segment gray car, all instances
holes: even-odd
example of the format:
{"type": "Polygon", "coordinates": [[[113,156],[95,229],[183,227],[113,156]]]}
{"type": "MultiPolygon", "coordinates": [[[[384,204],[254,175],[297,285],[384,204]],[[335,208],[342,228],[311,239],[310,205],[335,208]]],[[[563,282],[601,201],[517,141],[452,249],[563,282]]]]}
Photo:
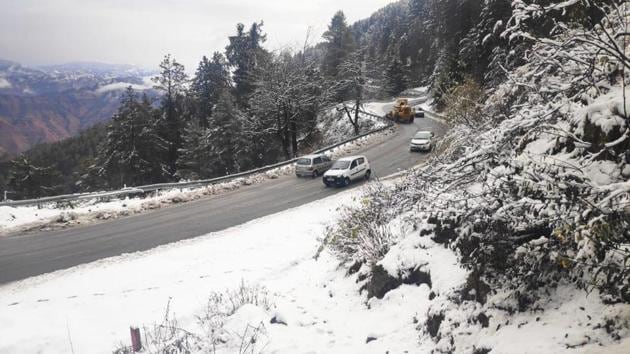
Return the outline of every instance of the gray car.
{"type": "Polygon", "coordinates": [[[308,155],[298,158],[296,165],[296,174],[298,177],[303,176],[316,177],[322,174],[328,170],[332,165],[333,161],[329,157],[324,154],[316,154],[312,155],[308,155]]]}

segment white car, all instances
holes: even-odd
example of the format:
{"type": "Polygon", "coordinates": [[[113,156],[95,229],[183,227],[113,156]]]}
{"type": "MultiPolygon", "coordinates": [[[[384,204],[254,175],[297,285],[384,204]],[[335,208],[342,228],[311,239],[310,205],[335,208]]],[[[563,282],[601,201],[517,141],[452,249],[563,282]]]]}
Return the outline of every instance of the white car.
{"type": "Polygon", "coordinates": [[[349,185],[351,181],[361,179],[369,179],[371,175],[371,171],[368,159],[364,156],[351,156],[342,158],[336,161],[328,171],[323,176],[323,182],[327,187],[332,186],[345,186],[349,185]]]}
{"type": "Polygon", "coordinates": [[[409,147],[410,151],[430,151],[432,148],[432,139],[434,135],[431,131],[418,131],[411,140],[409,147]]]}

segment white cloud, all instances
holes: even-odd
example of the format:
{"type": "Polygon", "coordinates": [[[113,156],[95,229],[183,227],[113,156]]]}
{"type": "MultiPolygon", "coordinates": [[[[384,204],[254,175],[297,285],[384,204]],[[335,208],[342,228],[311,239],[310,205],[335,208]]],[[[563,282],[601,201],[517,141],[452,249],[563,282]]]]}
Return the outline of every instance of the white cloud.
{"type": "Polygon", "coordinates": [[[130,86],[137,91],[150,90],[153,86],[153,82],[151,81],[151,77],[142,77],[143,83],[139,84],[124,82],[117,82],[102,86],[95,90],[96,93],[103,93],[113,91],[125,90],[130,86]]]}
{"type": "Polygon", "coordinates": [[[123,82],[118,82],[99,87],[95,92],[98,93],[103,93],[113,91],[125,90],[127,88],[131,86],[134,90],[139,91],[146,90],[151,88],[150,86],[135,84],[123,82]]]}
{"type": "Polygon", "coordinates": [[[12,86],[12,85],[9,81],[2,77],[0,77],[0,89],[3,88],[11,88],[12,86]]]}

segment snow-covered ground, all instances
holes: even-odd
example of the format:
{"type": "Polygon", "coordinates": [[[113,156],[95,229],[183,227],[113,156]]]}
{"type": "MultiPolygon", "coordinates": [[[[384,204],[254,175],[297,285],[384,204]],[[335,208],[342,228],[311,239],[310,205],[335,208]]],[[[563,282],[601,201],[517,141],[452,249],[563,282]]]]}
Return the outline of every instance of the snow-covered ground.
{"type": "MultiPolygon", "coordinates": [[[[331,145],[347,139],[354,135],[354,128],[344,111],[339,111],[340,106],[334,106],[321,114],[318,119],[317,129],[322,133],[322,145],[331,145]]],[[[359,125],[361,134],[376,129],[386,126],[386,121],[359,112],[359,125]]],[[[385,111],[375,111],[368,109],[374,105],[387,105],[391,106],[392,102],[380,103],[371,102],[366,104],[361,108],[366,112],[381,116],[385,116],[385,111]]],[[[352,104],[348,103],[347,106],[352,108],[352,104]]]]}
{"type": "MultiPolygon", "coordinates": [[[[10,284],[0,287],[1,308],[0,321],[3,325],[0,352],[62,352],[95,353],[111,352],[119,343],[128,341],[129,325],[149,325],[162,320],[169,298],[171,311],[176,314],[182,327],[195,331],[195,315],[202,312],[210,292],[237,287],[241,281],[266,286],[276,307],[268,312],[252,310],[241,315],[256,320],[263,315],[269,341],[266,349],[290,353],[311,351],[328,352],[327,348],[358,348],[366,346],[365,339],[376,329],[379,336],[391,336],[388,342],[397,343],[405,334],[413,336],[411,317],[396,319],[395,308],[401,308],[407,301],[418,302],[421,297],[393,302],[381,310],[369,312],[356,293],[354,282],[336,271],[337,264],[331,257],[324,255],[317,262],[313,259],[325,227],[336,214],[336,208],[346,203],[352,203],[358,192],[348,191],[327,199],[206,236],[158,248],[147,252],[120,256],[10,284]],[[388,323],[387,332],[378,333],[385,327],[374,328],[366,325],[364,316],[350,316],[359,313],[370,314],[372,323],[388,323]],[[274,311],[281,313],[288,325],[273,325],[268,322],[274,311]],[[407,332],[399,331],[407,326],[407,332]]],[[[239,333],[232,333],[233,337],[227,344],[227,351],[241,343],[236,340],[239,333]]],[[[409,289],[414,293],[423,294],[427,289],[409,289]]]]}
{"type": "Polygon", "coordinates": [[[434,105],[434,100],[435,99],[431,98],[421,104],[414,106],[414,108],[423,110],[424,111],[433,111],[435,110],[434,105]]]}
{"type": "Polygon", "coordinates": [[[393,101],[387,101],[385,102],[369,102],[364,104],[363,109],[367,112],[377,115],[381,116],[385,116],[391,109],[392,107],[393,101]]]}
{"type": "MultiPolygon", "coordinates": [[[[267,298],[269,306],[246,304],[225,318],[215,341],[217,352],[238,352],[244,338],[256,328],[255,352],[276,353],[427,353],[439,347],[424,330],[430,307],[443,309],[446,317],[441,328],[445,337],[450,324],[457,335],[458,352],[472,352],[473,348],[492,348],[495,353],[573,353],[569,346],[579,344],[587,336],[596,337],[611,348],[580,347],[585,353],[626,352],[628,342],[613,343],[604,329],[594,330],[588,325],[600,322],[604,317],[630,311],[626,306],[605,306],[594,296],[570,287],[561,288],[543,310],[511,315],[498,309],[486,313],[490,326],[469,319],[479,311],[474,302],[456,307],[448,300],[464,285],[468,273],[460,267],[454,252],[409,229],[400,227],[398,247],[379,262],[389,273],[411,264],[424,264],[422,269],[431,275],[432,285],[403,285],[390,291],[381,299],[367,299],[355,275],[348,276],[335,257],[325,251],[315,260],[325,229],[339,216],[338,207],[360,204],[362,190],[355,189],[293,209],[259,219],[237,227],[138,253],[124,255],[0,286],[0,322],[3,326],[0,342],[0,353],[61,353],[105,353],[129,344],[129,326],[139,326],[144,334],[155,334],[155,325],[163,323],[167,305],[172,326],[208,339],[196,316],[204,316],[210,295],[237,288],[244,283],[252,288],[265,289],[259,295],[267,298]]],[[[211,342],[200,343],[211,353],[211,342]]],[[[491,300],[501,299],[500,293],[491,300]]]]}
{"type": "Polygon", "coordinates": [[[427,95],[429,92],[429,87],[427,86],[421,86],[419,87],[411,88],[406,90],[401,93],[401,95],[410,96],[420,96],[427,95]]]}

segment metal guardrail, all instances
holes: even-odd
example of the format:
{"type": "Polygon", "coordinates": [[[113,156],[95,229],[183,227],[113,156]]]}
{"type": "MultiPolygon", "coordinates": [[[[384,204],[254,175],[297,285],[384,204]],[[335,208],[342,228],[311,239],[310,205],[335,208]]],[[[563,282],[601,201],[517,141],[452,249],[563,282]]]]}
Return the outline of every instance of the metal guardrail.
{"type": "MultiPolygon", "coordinates": [[[[113,191],[103,192],[61,195],[46,197],[35,199],[0,202],[0,206],[15,206],[38,205],[56,202],[56,203],[90,199],[107,198],[125,196],[150,192],[159,190],[181,188],[210,185],[264,172],[295,163],[297,158],[247,171],[216,178],[184,182],[163,183],[140,186],[113,191]]],[[[392,127],[394,123],[380,116],[367,112],[361,110],[360,112],[366,115],[386,122],[385,126],[370,131],[315,151],[312,153],[322,153],[373,134],[383,131],[392,127]]]]}
{"type": "Polygon", "coordinates": [[[46,197],[36,199],[12,201],[6,201],[0,202],[0,206],[18,206],[29,205],[44,204],[54,202],[60,202],[76,200],[106,198],[145,193],[141,188],[125,188],[124,189],[113,191],[96,192],[75,194],[70,194],[46,197]]]}

